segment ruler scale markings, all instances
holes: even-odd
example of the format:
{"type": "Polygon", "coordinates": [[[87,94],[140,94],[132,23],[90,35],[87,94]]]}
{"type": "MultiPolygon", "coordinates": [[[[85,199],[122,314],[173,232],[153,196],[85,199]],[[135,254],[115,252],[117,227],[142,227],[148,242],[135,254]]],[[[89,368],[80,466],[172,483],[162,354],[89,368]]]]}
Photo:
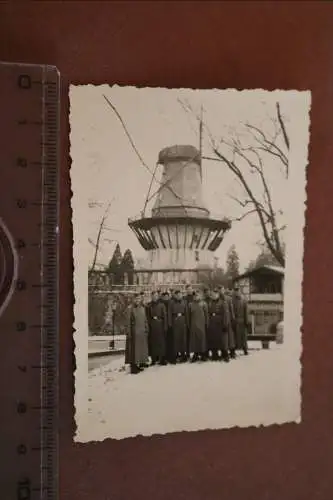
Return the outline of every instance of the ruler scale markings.
{"type": "MultiPolygon", "coordinates": [[[[2,215],[14,240],[19,264],[15,293],[1,318],[6,326],[13,325],[14,334],[13,341],[14,348],[21,352],[19,366],[10,367],[11,357],[5,360],[6,370],[19,369],[22,377],[20,386],[13,389],[13,394],[6,394],[4,400],[16,413],[10,433],[13,449],[20,454],[20,460],[15,463],[17,474],[14,480],[17,485],[8,485],[8,492],[2,489],[5,498],[11,498],[16,487],[18,498],[49,500],[58,500],[57,480],[58,476],[58,449],[57,428],[58,396],[57,390],[58,374],[58,344],[57,340],[58,304],[58,171],[59,91],[59,78],[57,70],[51,66],[7,64],[0,64],[0,95],[4,133],[5,151],[1,152],[9,184],[2,195],[4,209],[2,215]],[[26,355],[34,359],[24,358],[25,349],[21,350],[29,338],[30,348],[26,355]],[[34,460],[29,460],[29,449],[39,460],[39,464],[34,460]],[[35,428],[30,428],[28,424],[33,418],[35,428]],[[39,376],[39,388],[35,383],[39,376]],[[17,443],[17,434],[22,436],[17,443]]],[[[8,456],[12,456],[12,450],[8,449],[8,456]]]]}

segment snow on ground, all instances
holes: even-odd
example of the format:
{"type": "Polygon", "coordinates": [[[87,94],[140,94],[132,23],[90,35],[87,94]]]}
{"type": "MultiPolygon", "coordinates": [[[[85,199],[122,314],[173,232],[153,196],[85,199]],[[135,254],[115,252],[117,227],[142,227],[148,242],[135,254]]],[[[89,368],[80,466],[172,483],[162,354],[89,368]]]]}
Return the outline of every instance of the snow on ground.
{"type": "Polygon", "coordinates": [[[299,390],[297,378],[291,379],[285,369],[285,346],[272,344],[270,350],[256,349],[250,350],[249,356],[240,355],[237,360],[229,362],[211,362],[150,367],[138,375],[131,375],[125,367],[123,357],[112,360],[107,364],[89,372],[88,390],[89,404],[80,432],[81,440],[102,440],[109,437],[118,439],[138,435],[163,434],[169,432],[224,428],[238,426],[242,427],[264,425],[294,421],[299,420],[299,390]]]}

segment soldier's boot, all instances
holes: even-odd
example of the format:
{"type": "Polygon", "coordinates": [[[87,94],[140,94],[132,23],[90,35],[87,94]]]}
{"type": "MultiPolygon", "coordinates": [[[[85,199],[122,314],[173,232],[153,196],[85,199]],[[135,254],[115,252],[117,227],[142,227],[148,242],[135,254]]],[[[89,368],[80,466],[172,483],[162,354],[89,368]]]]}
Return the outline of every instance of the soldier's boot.
{"type": "Polygon", "coordinates": [[[244,355],[248,355],[248,348],[246,344],[243,348],[244,355]]]}
{"type": "Polygon", "coordinates": [[[203,353],[201,353],[200,356],[201,361],[207,361],[207,353],[205,352],[203,353]]]}
{"type": "Polygon", "coordinates": [[[192,364],[193,362],[197,362],[199,357],[198,358],[198,354],[196,353],[194,353],[192,358],[191,360],[192,364]]]}
{"type": "Polygon", "coordinates": [[[186,353],[181,353],[180,360],[181,363],[183,363],[187,362],[188,359],[186,353]]]}
{"type": "Polygon", "coordinates": [[[217,350],[213,350],[212,353],[212,359],[213,361],[217,361],[219,358],[218,352],[217,350]]]}
{"type": "Polygon", "coordinates": [[[229,354],[227,350],[222,350],[222,359],[224,362],[228,362],[230,361],[229,354]]]}
{"type": "Polygon", "coordinates": [[[230,349],[230,358],[232,359],[236,359],[236,350],[234,349],[230,349]]]}
{"type": "Polygon", "coordinates": [[[131,374],[137,374],[141,372],[142,371],[139,366],[138,366],[135,364],[131,364],[130,371],[131,374]]]}
{"type": "Polygon", "coordinates": [[[160,365],[164,366],[167,365],[167,361],[165,357],[161,357],[160,360],[160,365]]]}

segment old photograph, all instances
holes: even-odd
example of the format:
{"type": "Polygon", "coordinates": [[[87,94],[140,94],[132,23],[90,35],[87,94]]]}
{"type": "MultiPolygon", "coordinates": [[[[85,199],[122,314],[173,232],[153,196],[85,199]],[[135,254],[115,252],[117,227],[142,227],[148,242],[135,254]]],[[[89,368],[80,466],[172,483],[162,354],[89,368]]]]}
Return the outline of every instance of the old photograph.
{"type": "Polygon", "coordinates": [[[306,192],[311,96],[310,91],[289,91],[142,88],[105,85],[70,86],[70,143],[73,222],[75,381],[76,441],[85,442],[188,431],[282,424],[301,421],[302,286],[306,192]]]}

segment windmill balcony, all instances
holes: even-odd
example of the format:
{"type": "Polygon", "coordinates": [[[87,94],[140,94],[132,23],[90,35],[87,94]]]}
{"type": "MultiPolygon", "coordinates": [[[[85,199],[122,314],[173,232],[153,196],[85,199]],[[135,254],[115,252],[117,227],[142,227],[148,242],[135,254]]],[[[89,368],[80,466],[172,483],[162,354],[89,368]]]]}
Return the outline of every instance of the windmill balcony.
{"type": "Polygon", "coordinates": [[[219,247],[223,239],[225,233],[230,227],[230,222],[225,219],[204,219],[200,217],[172,217],[158,217],[131,219],[127,222],[135,234],[142,247],[148,252],[146,260],[145,268],[149,269],[153,268],[157,269],[186,269],[184,268],[194,269],[200,266],[212,267],[214,260],[213,252],[219,247]]]}

